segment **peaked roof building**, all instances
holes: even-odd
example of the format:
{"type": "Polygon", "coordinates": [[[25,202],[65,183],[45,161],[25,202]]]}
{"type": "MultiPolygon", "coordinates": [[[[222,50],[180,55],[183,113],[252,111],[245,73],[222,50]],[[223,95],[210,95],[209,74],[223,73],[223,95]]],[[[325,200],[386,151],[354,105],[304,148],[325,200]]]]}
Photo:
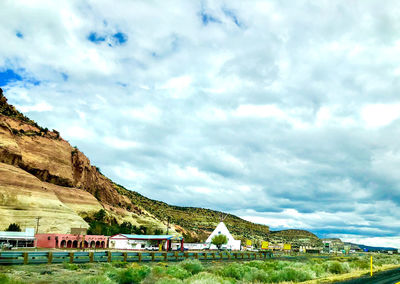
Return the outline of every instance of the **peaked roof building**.
{"type": "Polygon", "coordinates": [[[241,241],[239,240],[235,240],[223,222],[220,222],[215,229],[206,240],[206,243],[210,243],[210,249],[217,249],[217,247],[216,246],[211,244],[212,238],[217,235],[221,235],[220,234],[224,235],[228,238],[228,242],[227,244],[222,246],[222,248],[225,248],[233,250],[240,250],[241,248],[241,241]]]}

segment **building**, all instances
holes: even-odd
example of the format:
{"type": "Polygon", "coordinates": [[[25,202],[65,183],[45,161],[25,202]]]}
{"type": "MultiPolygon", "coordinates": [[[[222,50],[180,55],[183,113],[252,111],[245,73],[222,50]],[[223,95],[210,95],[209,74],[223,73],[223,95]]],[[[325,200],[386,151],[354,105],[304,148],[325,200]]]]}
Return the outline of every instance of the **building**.
{"type": "Polygon", "coordinates": [[[35,238],[34,233],[34,229],[32,228],[26,228],[25,232],[7,232],[9,231],[0,232],[0,246],[2,246],[2,244],[7,244],[13,247],[34,247],[35,238]]]}
{"type": "Polygon", "coordinates": [[[191,250],[204,250],[209,249],[210,244],[204,243],[185,243],[184,245],[184,249],[191,250]]]}
{"type": "Polygon", "coordinates": [[[320,240],[324,243],[324,252],[329,253],[333,253],[342,252],[345,248],[345,244],[338,238],[325,238],[320,240]]]}
{"type": "Polygon", "coordinates": [[[118,234],[109,238],[109,247],[116,249],[142,250],[150,248],[159,248],[161,244],[165,250],[169,250],[174,249],[183,251],[184,247],[184,240],[182,237],[170,235],[138,235],[122,234],[118,234]]]}
{"type": "Polygon", "coordinates": [[[90,235],[68,234],[36,234],[36,247],[41,248],[107,248],[108,244],[108,237],[101,235],[90,235]]]}
{"type": "Polygon", "coordinates": [[[209,237],[207,238],[206,243],[208,243],[210,249],[217,249],[216,245],[211,244],[213,236],[220,235],[220,234],[225,235],[228,239],[228,243],[221,247],[226,249],[233,250],[240,250],[241,248],[241,241],[239,240],[235,240],[223,222],[220,222],[217,226],[215,230],[211,233],[209,237]]]}

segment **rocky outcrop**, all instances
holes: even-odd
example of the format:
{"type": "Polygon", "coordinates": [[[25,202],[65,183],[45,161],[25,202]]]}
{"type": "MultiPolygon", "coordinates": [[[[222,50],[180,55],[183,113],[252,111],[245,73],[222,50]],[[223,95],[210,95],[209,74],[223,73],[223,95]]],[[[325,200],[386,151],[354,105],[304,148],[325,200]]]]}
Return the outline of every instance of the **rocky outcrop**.
{"type": "MultiPolygon", "coordinates": [[[[34,176],[17,167],[0,162],[0,229],[6,228],[11,223],[17,223],[24,227],[36,227],[37,223],[37,217],[40,217],[39,224],[39,228],[40,232],[56,232],[69,233],[71,227],[88,227],[87,223],[80,217],[74,207],[71,207],[71,203],[61,201],[58,195],[67,196],[71,189],[58,187],[48,183],[43,182],[34,176]]],[[[81,205],[87,210],[90,204],[92,210],[98,211],[101,206],[93,196],[82,191],[80,196],[81,205]]]]}

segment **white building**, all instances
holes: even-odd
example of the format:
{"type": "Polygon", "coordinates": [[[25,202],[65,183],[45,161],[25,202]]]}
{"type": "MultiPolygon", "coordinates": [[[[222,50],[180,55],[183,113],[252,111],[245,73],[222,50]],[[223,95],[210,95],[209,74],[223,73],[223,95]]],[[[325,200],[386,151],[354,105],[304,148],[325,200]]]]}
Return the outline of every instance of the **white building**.
{"type": "Polygon", "coordinates": [[[210,245],[210,249],[217,249],[216,245],[211,244],[212,238],[217,235],[223,234],[224,235],[228,238],[228,243],[222,246],[222,248],[224,248],[232,250],[240,250],[241,248],[241,241],[239,240],[235,240],[223,222],[220,222],[216,228],[207,239],[206,242],[210,245]]]}
{"type": "Polygon", "coordinates": [[[109,238],[109,248],[117,249],[132,250],[143,250],[150,247],[159,247],[160,244],[164,244],[164,248],[167,250],[176,249],[183,249],[183,238],[178,236],[168,235],[138,235],[122,234],[118,234],[109,238]]]}
{"type": "Polygon", "coordinates": [[[34,235],[34,229],[32,228],[26,228],[26,232],[15,232],[5,231],[0,232],[0,247],[4,244],[10,245],[13,247],[34,247],[35,236],[34,235]]]}

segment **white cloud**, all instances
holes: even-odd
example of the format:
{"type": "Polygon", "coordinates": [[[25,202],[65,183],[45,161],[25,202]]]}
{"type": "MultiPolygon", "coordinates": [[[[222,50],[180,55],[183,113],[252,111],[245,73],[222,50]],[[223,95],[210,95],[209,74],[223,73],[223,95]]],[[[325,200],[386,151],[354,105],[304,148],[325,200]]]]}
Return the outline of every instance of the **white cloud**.
{"type": "Polygon", "coordinates": [[[400,104],[371,104],[364,107],[361,112],[361,115],[367,127],[375,128],[384,126],[388,125],[400,117],[400,104]]]}
{"type": "Polygon", "coordinates": [[[32,105],[18,106],[17,104],[16,106],[19,110],[25,113],[34,112],[42,112],[49,111],[53,110],[53,107],[47,103],[45,102],[42,102],[32,105]]]}

